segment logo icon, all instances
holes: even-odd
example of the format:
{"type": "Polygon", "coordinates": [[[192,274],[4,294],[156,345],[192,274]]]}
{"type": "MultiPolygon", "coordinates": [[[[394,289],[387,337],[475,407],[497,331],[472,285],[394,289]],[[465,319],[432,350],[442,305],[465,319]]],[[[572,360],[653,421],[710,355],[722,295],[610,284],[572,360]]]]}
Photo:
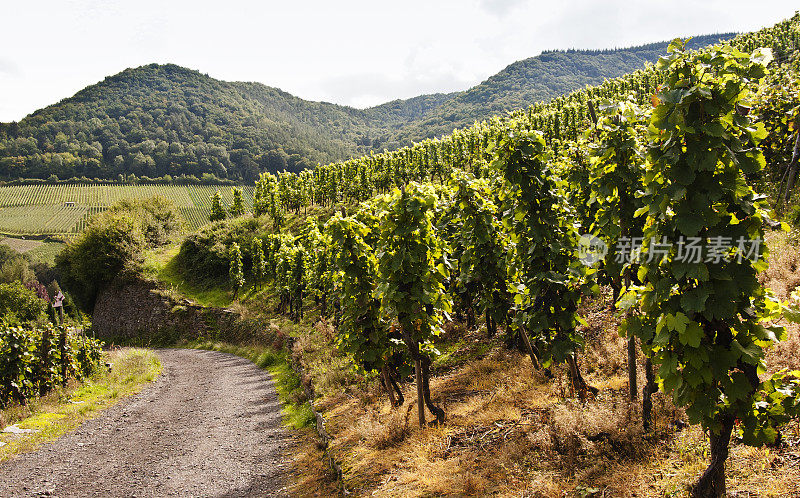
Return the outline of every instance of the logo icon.
{"type": "Polygon", "coordinates": [[[590,234],[582,234],[579,239],[578,244],[578,259],[586,266],[593,266],[600,261],[604,259],[608,252],[608,248],[607,244],[597,237],[590,234]]]}

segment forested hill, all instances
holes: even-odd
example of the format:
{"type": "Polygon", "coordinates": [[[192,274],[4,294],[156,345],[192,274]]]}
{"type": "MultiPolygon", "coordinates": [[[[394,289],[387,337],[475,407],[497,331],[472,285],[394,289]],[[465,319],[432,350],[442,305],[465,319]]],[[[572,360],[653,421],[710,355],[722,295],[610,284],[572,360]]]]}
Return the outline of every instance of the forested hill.
{"type": "MultiPolygon", "coordinates": [[[[496,115],[530,106],[534,103],[548,100],[586,86],[598,84],[608,78],[615,78],[642,68],[648,62],[654,62],[665,53],[669,42],[659,42],[631,48],[602,50],[587,50],[547,51],[538,56],[513,63],[477,86],[456,94],[427,116],[413,122],[392,138],[408,145],[410,141],[436,137],[496,115]]],[[[696,49],[733,38],[735,33],[696,36],[687,43],[687,48],[696,49]]]]}
{"type": "MultiPolygon", "coordinates": [[[[636,70],[666,52],[666,42],[630,48],[599,51],[549,51],[511,65],[484,82],[462,93],[424,95],[406,100],[398,100],[363,110],[322,102],[307,101],[259,83],[225,82],[179,66],[153,64],[123,71],[81,91],[74,96],[33,113],[18,123],[0,123],[0,181],[20,178],[79,177],[117,179],[121,176],[154,177],[189,175],[253,181],[261,171],[300,170],[314,165],[405,145],[412,141],[437,136],[481,120],[636,70]]],[[[691,41],[696,47],[732,37],[728,34],[701,36],[691,41]]]]}

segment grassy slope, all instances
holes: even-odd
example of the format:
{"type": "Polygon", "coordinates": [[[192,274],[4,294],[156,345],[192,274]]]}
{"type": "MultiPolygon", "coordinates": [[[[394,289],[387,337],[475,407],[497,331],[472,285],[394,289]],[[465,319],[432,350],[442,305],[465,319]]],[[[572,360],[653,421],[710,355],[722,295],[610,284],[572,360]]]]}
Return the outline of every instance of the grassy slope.
{"type": "Polygon", "coordinates": [[[10,247],[19,253],[28,255],[32,263],[41,263],[54,267],[56,255],[66,246],[61,242],[47,241],[6,237],[8,238],[0,238],[0,244],[4,244],[10,247]]]}
{"type": "Polygon", "coordinates": [[[44,443],[51,441],[72,430],[86,420],[98,416],[104,409],[109,407],[124,397],[138,392],[148,383],[155,379],[161,371],[161,365],[154,352],[136,349],[119,349],[108,352],[105,360],[113,364],[112,371],[102,370],[83,383],[71,382],[67,387],[52,392],[44,397],[35,399],[25,406],[11,405],[0,412],[0,425],[17,424],[20,428],[37,430],[38,432],[22,435],[0,434],[0,441],[7,443],[0,447],[0,462],[20,453],[34,450],[44,443]]]}

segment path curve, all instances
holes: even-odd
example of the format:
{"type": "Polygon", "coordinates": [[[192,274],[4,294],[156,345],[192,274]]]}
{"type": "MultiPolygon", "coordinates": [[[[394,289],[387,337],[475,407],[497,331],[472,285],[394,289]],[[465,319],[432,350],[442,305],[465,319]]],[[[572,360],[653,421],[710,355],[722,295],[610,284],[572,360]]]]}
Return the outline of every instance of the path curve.
{"type": "Polygon", "coordinates": [[[213,497],[286,496],[288,461],[286,457],[291,441],[288,431],[281,427],[280,403],[268,374],[249,361],[230,354],[196,350],[165,349],[156,351],[163,365],[162,375],[139,394],[126,398],[72,432],[38,449],[0,465],[0,496],[117,497],[213,497]]]}

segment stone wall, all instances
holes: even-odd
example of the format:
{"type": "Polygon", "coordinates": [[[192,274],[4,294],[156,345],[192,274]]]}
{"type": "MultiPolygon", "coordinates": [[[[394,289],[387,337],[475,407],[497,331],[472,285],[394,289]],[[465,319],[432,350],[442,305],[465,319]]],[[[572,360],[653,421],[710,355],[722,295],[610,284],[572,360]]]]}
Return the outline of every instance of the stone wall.
{"type": "Polygon", "coordinates": [[[232,310],[201,306],[185,299],[178,300],[152,282],[137,280],[138,281],[116,282],[99,293],[92,318],[94,332],[101,338],[131,339],[164,338],[176,339],[181,338],[192,339],[203,338],[232,340],[257,337],[265,335],[264,327],[254,321],[243,319],[240,314],[232,310]]]}

